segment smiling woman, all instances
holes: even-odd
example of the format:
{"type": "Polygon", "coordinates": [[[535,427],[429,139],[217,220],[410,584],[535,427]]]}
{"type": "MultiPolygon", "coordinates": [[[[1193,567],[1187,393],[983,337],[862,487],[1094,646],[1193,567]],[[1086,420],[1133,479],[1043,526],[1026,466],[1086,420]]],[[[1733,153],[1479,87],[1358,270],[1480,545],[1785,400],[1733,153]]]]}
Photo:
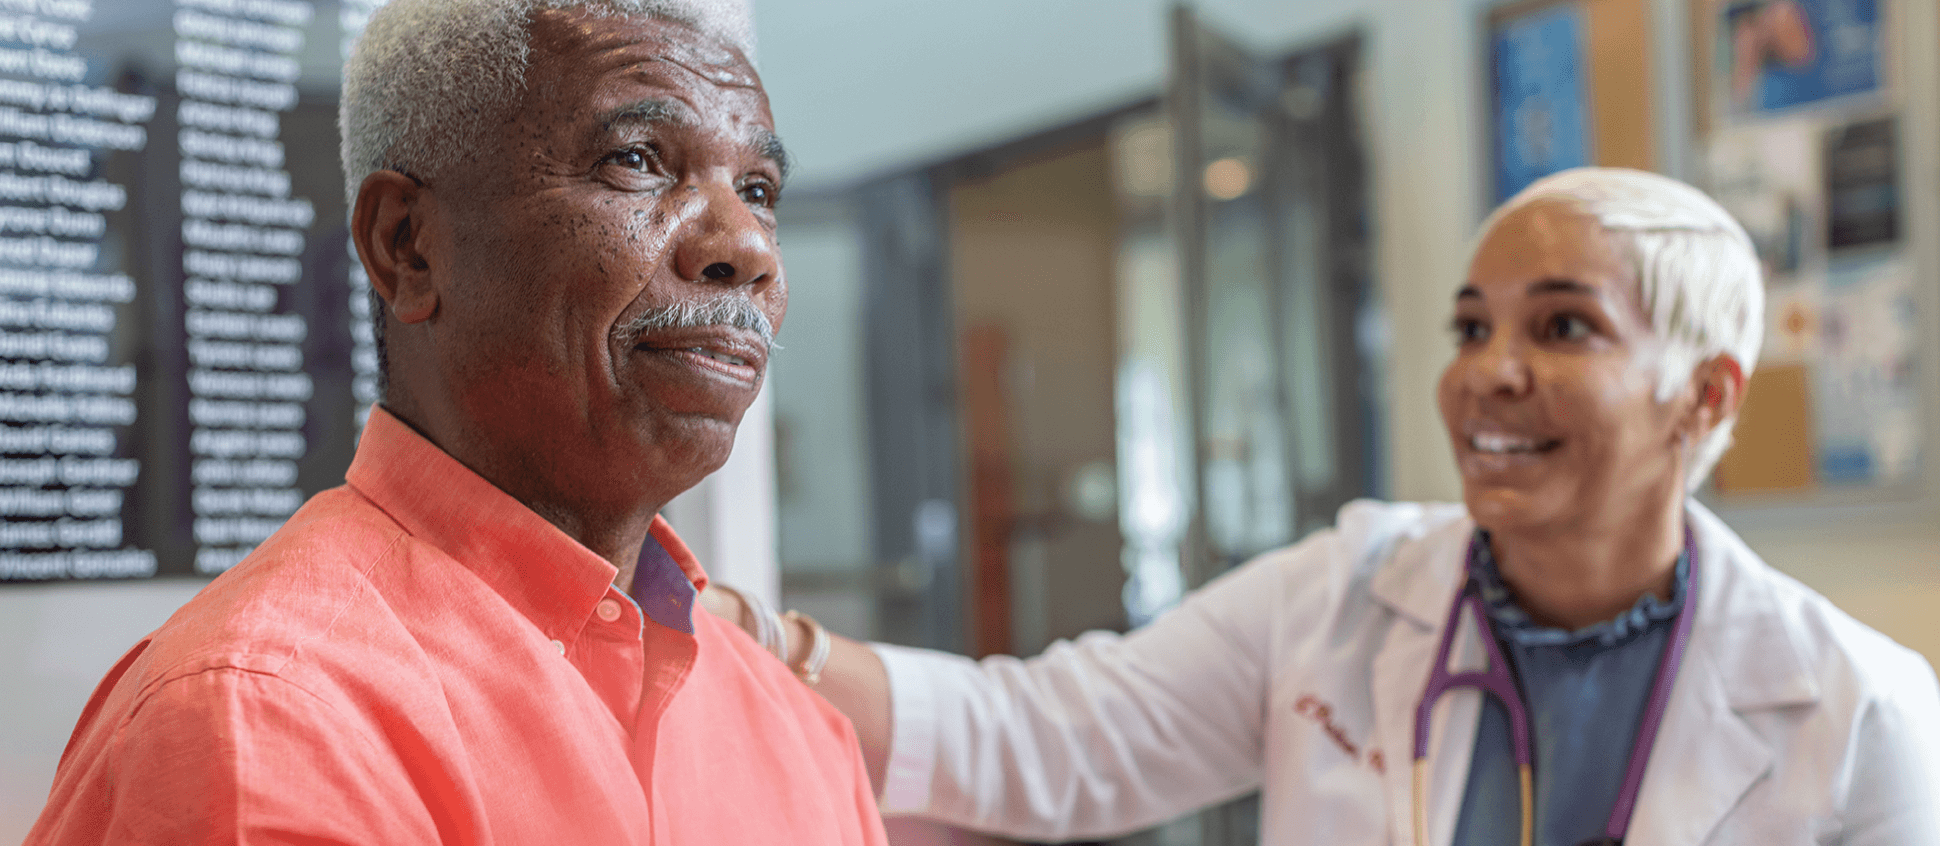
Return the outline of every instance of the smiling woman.
{"type": "Polygon", "coordinates": [[[962,657],[836,639],[818,689],[855,721],[888,810],[1027,839],[1096,838],[1134,830],[1260,788],[1263,842],[1470,844],[1719,843],[1940,843],[1940,687],[1924,661],[1770,568],[1689,494],[1724,449],[1760,346],[1762,279],[1745,231],[1704,194],[1660,175],[1582,168],[1536,182],[1488,218],[1453,306],[1456,350],[1437,391],[1463,483],[1464,506],[1353,502],[1331,528],[1237,568],[1130,635],[1092,633],[1031,659],[962,657]]]}
{"type": "Polygon", "coordinates": [[[1756,359],[1762,327],[1762,283],[1744,231],[1694,189],[1644,173],[1577,171],[1533,186],[1490,217],[1454,306],[1458,354],[1440,379],[1439,398],[1471,515],[1495,535],[1498,557],[1527,611],[1545,623],[1573,629],[1604,619],[1630,605],[1642,591],[1668,596],[1671,563],[1681,542],[1684,492],[1700,483],[1725,447],[1750,367],[1756,359]],[[1707,289],[1727,289],[1701,309],[1692,306],[1707,289]],[[1533,578],[1524,568],[1547,569],[1549,578],[1533,578]]]}

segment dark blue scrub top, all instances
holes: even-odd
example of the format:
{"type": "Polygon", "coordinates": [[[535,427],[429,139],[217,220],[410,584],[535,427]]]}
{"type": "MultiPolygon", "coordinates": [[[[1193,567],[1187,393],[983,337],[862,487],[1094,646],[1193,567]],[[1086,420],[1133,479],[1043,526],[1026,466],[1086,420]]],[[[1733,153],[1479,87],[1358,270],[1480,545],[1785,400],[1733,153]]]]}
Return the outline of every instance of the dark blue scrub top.
{"type": "MultiPolygon", "coordinates": [[[[1604,838],[1611,810],[1620,791],[1639,724],[1676,617],[1688,594],[1690,564],[1687,549],[1677,560],[1673,593],[1668,603],[1648,594],[1616,618],[1571,632],[1538,625],[1519,606],[1500,577],[1484,531],[1477,530],[1480,547],[1473,573],[1498,641],[1519,682],[1532,726],[1536,846],[1574,846],[1604,838]]],[[[1520,840],[1519,788],[1508,713],[1493,696],[1485,696],[1469,778],[1453,843],[1457,846],[1512,846],[1520,840]]]]}

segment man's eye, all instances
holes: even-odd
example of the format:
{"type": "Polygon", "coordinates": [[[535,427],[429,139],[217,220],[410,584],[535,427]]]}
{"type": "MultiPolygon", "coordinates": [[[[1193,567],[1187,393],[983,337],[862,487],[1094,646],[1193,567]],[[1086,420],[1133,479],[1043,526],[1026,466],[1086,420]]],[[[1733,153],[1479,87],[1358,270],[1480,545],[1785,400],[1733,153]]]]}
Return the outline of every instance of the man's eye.
{"type": "Polygon", "coordinates": [[[764,182],[754,182],[743,186],[740,190],[740,194],[744,201],[758,206],[773,207],[778,199],[779,193],[772,185],[764,182]]]}
{"type": "Polygon", "coordinates": [[[606,157],[605,162],[632,170],[647,171],[651,169],[653,164],[653,158],[647,151],[631,148],[613,152],[606,157]]]}

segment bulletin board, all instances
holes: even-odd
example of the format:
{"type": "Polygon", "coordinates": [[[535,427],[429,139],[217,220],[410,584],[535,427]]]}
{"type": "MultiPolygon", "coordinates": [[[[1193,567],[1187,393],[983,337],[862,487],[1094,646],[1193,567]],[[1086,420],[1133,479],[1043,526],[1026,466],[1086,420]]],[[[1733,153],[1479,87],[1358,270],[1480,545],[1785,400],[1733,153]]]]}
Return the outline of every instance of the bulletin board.
{"type": "Polygon", "coordinates": [[[1523,0],[1495,5],[1486,12],[1486,88],[1490,110],[1490,209],[1544,175],[1586,164],[1653,169],[1654,123],[1647,58],[1638,48],[1650,39],[1647,4],[1628,0],[1523,0]]]}
{"type": "Polygon", "coordinates": [[[1935,284],[1909,239],[1907,150],[1892,57],[1894,34],[1890,0],[1695,0],[1693,7],[1700,183],[1744,224],[1757,246],[1767,283],[1765,342],[1736,431],[1737,443],[1720,464],[1712,480],[1721,498],[1913,490],[1925,472],[1929,413],[1922,287],[1935,284]]]}

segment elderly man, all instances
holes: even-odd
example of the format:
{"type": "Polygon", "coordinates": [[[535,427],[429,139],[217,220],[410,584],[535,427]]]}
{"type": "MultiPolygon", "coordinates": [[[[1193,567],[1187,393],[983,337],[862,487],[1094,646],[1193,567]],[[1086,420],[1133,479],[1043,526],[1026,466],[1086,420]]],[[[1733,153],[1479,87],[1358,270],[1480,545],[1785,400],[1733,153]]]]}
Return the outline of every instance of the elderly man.
{"type": "Polygon", "coordinates": [[[389,382],[342,487],[317,495],[274,536],[131,651],[105,678],[80,719],[30,844],[138,843],[527,844],[545,843],[876,844],[884,839],[849,723],[744,635],[691,606],[705,575],[657,511],[726,460],[740,416],[756,395],[786,298],[772,210],[785,168],[765,96],[747,56],[746,23],[703,3],[653,0],[397,0],[376,15],[346,68],[342,123],[354,242],[376,293],[389,382]]]}

